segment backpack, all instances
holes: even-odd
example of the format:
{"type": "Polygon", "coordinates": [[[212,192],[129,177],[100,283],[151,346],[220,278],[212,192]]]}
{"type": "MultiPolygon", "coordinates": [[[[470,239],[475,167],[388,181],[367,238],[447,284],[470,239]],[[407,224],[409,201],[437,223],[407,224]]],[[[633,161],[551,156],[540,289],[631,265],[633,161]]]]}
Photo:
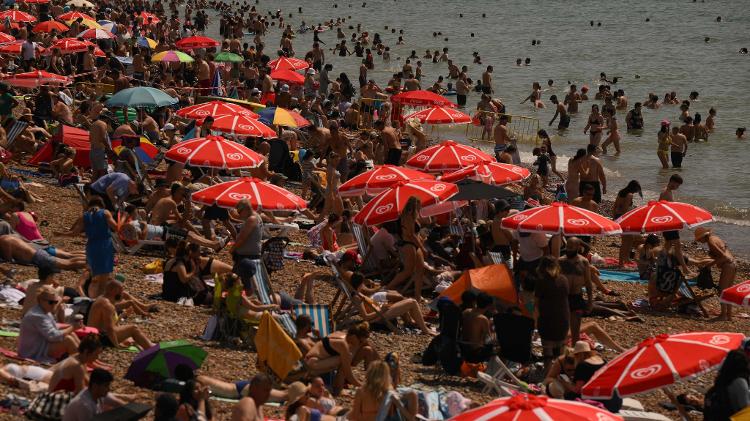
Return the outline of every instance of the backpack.
{"type": "Polygon", "coordinates": [[[440,322],[440,335],[434,338],[428,346],[423,355],[423,365],[430,365],[439,363],[445,372],[451,375],[458,375],[460,372],[462,360],[457,339],[460,331],[461,315],[461,310],[456,304],[447,299],[441,299],[438,303],[439,316],[440,322]]]}
{"type": "Polygon", "coordinates": [[[656,287],[659,292],[666,293],[674,293],[679,286],[682,280],[682,274],[677,266],[677,258],[667,252],[663,252],[658,255],[656,266],[656,287]]]}
{"type": "Polygon", "coordinates": [[[726,391],[726,390],[717,389],[714,385],[705,393],[704,402],[703,413],[705,421],[722,421],[729,420],[729,418],[732,414],[726,391]]]}
{"type": "Polygon", "coordinates": [[[287,237],[272,237],[263,244],[262,253],[262,257],[266,268],[269,273],[282,269],[284,265],[283,258],[284,260],[284,252],[289,240],[287,237]]]}

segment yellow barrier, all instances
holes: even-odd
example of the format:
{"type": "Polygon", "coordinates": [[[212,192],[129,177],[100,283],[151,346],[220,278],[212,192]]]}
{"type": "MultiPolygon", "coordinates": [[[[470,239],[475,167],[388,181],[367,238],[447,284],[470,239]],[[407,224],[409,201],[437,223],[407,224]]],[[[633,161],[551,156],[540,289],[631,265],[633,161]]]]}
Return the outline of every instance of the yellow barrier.
{"type": "Polygon", "coordinates": [[[465,135],[467,139],[473,142],[483,142],[494,143],[490,126],[494,128],[500,116],[504,115],[508,117],[508,121],[507,126],[511,137],[515,136],[518,142],[527,142],[540,143],[537,134],[540,127],[539,119],[535,117],[505,114],[477,110],[473,116],[475,120],[479,117],[487,124],[481,125],[477,125],[473,123],[467,125],[465,135]],[[490,118],[490,122],[486,121],[490,118]]]}

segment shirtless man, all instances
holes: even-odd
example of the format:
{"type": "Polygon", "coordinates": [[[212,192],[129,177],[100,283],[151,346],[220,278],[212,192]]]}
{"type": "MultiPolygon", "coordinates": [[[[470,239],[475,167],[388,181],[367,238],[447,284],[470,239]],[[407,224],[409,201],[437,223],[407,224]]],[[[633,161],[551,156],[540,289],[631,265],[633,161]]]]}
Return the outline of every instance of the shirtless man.
{"type": "Polygon", "coordinates": [[[271,394],[273,384],[271,380],[267,375],[261,373],[255,375],[251,380],[248,389],[247,396],[243,397],[233,408],[231,417],[231,421],[262,421],[265,419],[262,406],[267,402],[271,394]]]}
{"type": "Polygon", "coordinates": [[[113,120],[111,114],[106,114],[102,113],[97,115],[98,119],[92,124],[89,132],[90,152],[90,160],[92,168],[92,182],[95,181],[106,173],[108,168],[107,155],[113,155],[109,138],[110,122],[113,120]]]}
{"type": "MultiPolygon", "coordinates": [[[[35,247],[31,244],[19,238],[12,235],[2,235],[0,238],[0,257],[7,262],[15,261],[21,264],[31,264],[43,269],[54,270],[75,270],[80,269],[86,266],[86,261],[85,256],[65,254],[65,258],[50,255],[45,249],[40,246],[35,247]]],[[[57,250],[59,255],[62,250],[57,250]]]]}
{"type": "Polygon", "coordinates": [[[583,187],[580,193],[583,194],[582,195],[572,200],[571,204],[578,207],[594,212],[599,213],[599,205],[594,199],[595,190],[594,186],[589,184],[583,187]]]}
{"type": "Polygon", "coordinates": [[[555,105],[556,109],[555,113],[549,124],[550,127],[558,116],[559,116],[558,130],[563,130],[568,128],[570,123],[570,117],[567,112],[566,108],[564,104],[560,103],[556,95],[552,95],[549,100],[555,105]]]}
{"type": "Polygon", "coordinates": [[[492,78],[493,66],[488,66],[485,72],[482,73],[482,92],[487,95],[494,94],[494,90],[492,84],[492,78]]]}
{"type": "Polygon", "coordinates": [[[158,143],[160,139],[160,133],[159,126],[155,119],[147,113],[144,108],[139,109],[140,124],[143,134],[145,134],[152,143],[158,143]]]}
{"type": "Polygon", "coordinates": [[[404,81],[404,89],[402,89],[406,92],[409,91],[420,90],[421,88],[421,84],[419,80],[413,76],[414,75],[409,74],[404,81]]]}
{"type": "Polygon", "coordinates": [[[709,110],[705,125],[708,132],[710,133],[714,131],[716,114],[717,114],[716,110],[713,107],[709,109],[709,110]]]}
{"type": "Polygon", "coordinates": [[[259,77],[261,81],[261,90],[262,94],[266,94],[269,92],[273,91],[273,80],[269,74],[267,73],[266,68],[259,68],[259,77]]]}
{"type": "Polygon", "coordinates": [[[574,114],[578,112],[578,103],[582,102],[580,94],[577,91],[576,85],[571,85],[569,91],[566,96],[564,100],[564,104],[568,106],[567,110],[568,114],[574,114]]]}
{"type": "Polygon", "coordinates": [[[102,345],[116,348],[123,347],[126,341],[132,338],[135,343],[142,349],[148,349],[154,345],[143,333],[140,328],[134,325],[118,325],[119,318],[116,305],[121,307],[129,303],[121,302],[123,291],[122,283],[116,280],[112,280],[106,285],[104,294],[98,297],[92,304],[89,313],[88,322],[88,326],[94,327],[98,329],[102,345]]]}
{"type": "MultiPolygon", "coordinates": [[[[737,269],[733,255],[724,241],[705,227],[700,227],[695,230],[695,240],[708,245],[708,253],[710,258],[699,262],[699,266],[704,267],[716,266],[721,272],[719,279],[719,290],[723,290],[730,287],[734,282],[737,269]]],[[[721,314],[713,320],[722,321],[730,321],[732,317],[732,312],[731,305],[725,304],[721,304],[721,314]]]]}
{"type": "Polygon", "coordinates": [[[601,204],[602,194],[606,194],[607,182],[603,167],[600,161],[595,155],[597,146],[590,143],[587,147],[587,152],[586,156],[580,159],[580,163],[577,168],[579,177],[579,192],[583,192],[586,185],[590,185],[594,187],[594,201],[601,204]]]}
{"type": "MultiPolygon", "coordinates": [[[[152,225],[163,226],[179,226],[187,230],[197,234],[197,230],[190,223],[190,219],[184,216],[178,209],[178,203],[185,203],[185,187],[178,183],[173,183],[170,189],[170,196],[160,199],[154,206],[151,212],[150,218],[148,222],[152,225]]],[[[191,205],[189,202],[184,205],[190,207],[191,205]]]]}
{"type": "Polygon", "coordinates": [[[196,97],[203,95],[208,95],[210,91],[211,85],[211,73],[209,64],[205,61],[200,56],[196,58],[195,65],[197,69],[198,88],[194,91],[196,97]]]}
{"type": "Polygon", "coordinates": [[[499,199],[494,205],[495,214],[491,224],[491,231],[493,242],[492,252],[500,253],[505,261],[510,261],[512,258],[512,247],[513,237],[512,232],[501,225],[503,219],[508,216],[511,208],[508,202],[503,199],[499,199]]]}
{"type": "Polygon", "coordinates": [[[695,131],[696,133],[695,127],[693,123],[693,118],[689,116],[685,118],[684,123],[679,129],[680,133],[683,134],[688,142],[693,142],[695,139],[695,131]]]}
{"type": "Polygon", "coordinates": [[[73,115],[71,110],[65,102],[63,101],[60,93],[56,94],[58,95],[53,96],[54,104],[52,111],[52,116],[56,119],[68,125],[73,125],[73,115]]]}
{"type": "Polygon", "coordinates": [[[483,291],[477,295],[476,307],[465,312],[462,316],[462,353],[465,360],[471,363],[479,363],[488,361],[495,353],[493,345],[488,340],[491,333],[491,324],[488,316],[491,317],[494,307],[493,298],[483,291]]]}
{"type": "Polygon", "coordinates": [[[94,81],[94,72],[96,71],[94,53],[95,45],[89,45],[87,50],[84,54],[83,59],[83,72],[86,73],[85,79],[94,81]]]}
{"type": "Polygon", "coordinates": [[[374,127],[378,132],[381,140],[387,150],[387,155],[384,163],[397,166],[400,165],[402,151],[399,136],[396,129],[389,127],[385,127],[385,123],[381,120],[379,120],[374,123],[374,127]]]}
{"type": "Polygon", "coordinates": [[[334,152],[340,157],[338,165],[336,169],[339,173],[340,181],[342,183],[348,179],[349,167],[348,153],[349,151],[349,142],[345,135],[339,131],[338,123],[332,120],[329,124],[329,129],[331,137],[330,143],[330,147],[333,153],[334,152]]]}
{"type": "Polygon", "coordinates": [[[686,155],[688,147],[688,139],[684,134],[680,132],[680,128],[674,126],[672,128],[671,147],[671,161],[673,168],[681,168],[681,166],[683,159],[686,155]]]}
{"type": "Polygon", "coordinates": [[[496,158],[499,160],[501,155],[505,150],[511,142],[511,138],[509,137],[507,125],[508,119],[507,115],[504,114],[499,116],[498,123],[493,130],[493,139],[495,142],[494,150],[496,158]]]}
{"type": "Polygon", "coordinates": [[[560,263],[561,273],[569,280],[569,294],[568,298],[570,311],[570,324],[572,343],[578,342],[580,335],[580,329],[582,317],[593,309],[593,295],[594,287],[591,278],[591,273],[589,261],[579,253],[582,247],[581,240],[576,237],[569,237],[565,249],[565,256],[560,258],[560,263]],[[583,288],[586,287],[587,301],[583,297],[583,288]]]}
{"type": "Polygon", "coordinates": [[[362,105],[361,114],[363,118],[364,127],[368,128],[372,127],[373,117],[375,109],[374,104],[380,90],[376,85],[374,80],[370,79],[365,86],[362,87],[360,92],[362,100],[362,105]]]}

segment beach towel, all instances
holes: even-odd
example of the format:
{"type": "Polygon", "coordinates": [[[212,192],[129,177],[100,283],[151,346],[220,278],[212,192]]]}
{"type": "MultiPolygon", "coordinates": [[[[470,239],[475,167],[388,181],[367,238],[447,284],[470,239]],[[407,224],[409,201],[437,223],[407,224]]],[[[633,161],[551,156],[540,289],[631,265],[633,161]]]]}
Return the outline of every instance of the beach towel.
{"type": "Polygon", "coordinates": [[[626,271],[622,271],[608,270],[600,269],[600,279],[602,280],[632,283],[645,283],[648,281],[641,280],[638,272],[626,271]]]}
{"type": "Polygon", "coordinates": [[[286,333],[278,322],[276,322],[269,312],[265,311],[261,317],[259,328],[254,340],[258,356],[258,364],[262,363],[269,367],[279,378],[284,379],[295,366],[302,356],[302,354],[294,342],[286,333]]]}

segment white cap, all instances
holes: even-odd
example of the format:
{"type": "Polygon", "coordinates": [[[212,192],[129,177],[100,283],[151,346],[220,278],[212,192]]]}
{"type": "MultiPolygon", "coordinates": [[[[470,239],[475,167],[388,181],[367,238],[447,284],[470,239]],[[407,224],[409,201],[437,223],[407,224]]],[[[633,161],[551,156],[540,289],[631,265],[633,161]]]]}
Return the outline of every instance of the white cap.
{"type": "Polygon", "coordinates": [[[175,126],[171,123],[166,123],[163,128],[163,131],[168,131],[175,130],[175,126]]]}
{"type": "Polygon", "coordinates": [[[316,73],[315,69],[311,68],[308,68],[306,71],[307,74],[314,75],[316,73]]]}
{"type": "Polygon", "coordinates": [[[281,86],[281,91],[284,92],[288,92],[290,88],[289,85],[285,84],[281,86]]]}

